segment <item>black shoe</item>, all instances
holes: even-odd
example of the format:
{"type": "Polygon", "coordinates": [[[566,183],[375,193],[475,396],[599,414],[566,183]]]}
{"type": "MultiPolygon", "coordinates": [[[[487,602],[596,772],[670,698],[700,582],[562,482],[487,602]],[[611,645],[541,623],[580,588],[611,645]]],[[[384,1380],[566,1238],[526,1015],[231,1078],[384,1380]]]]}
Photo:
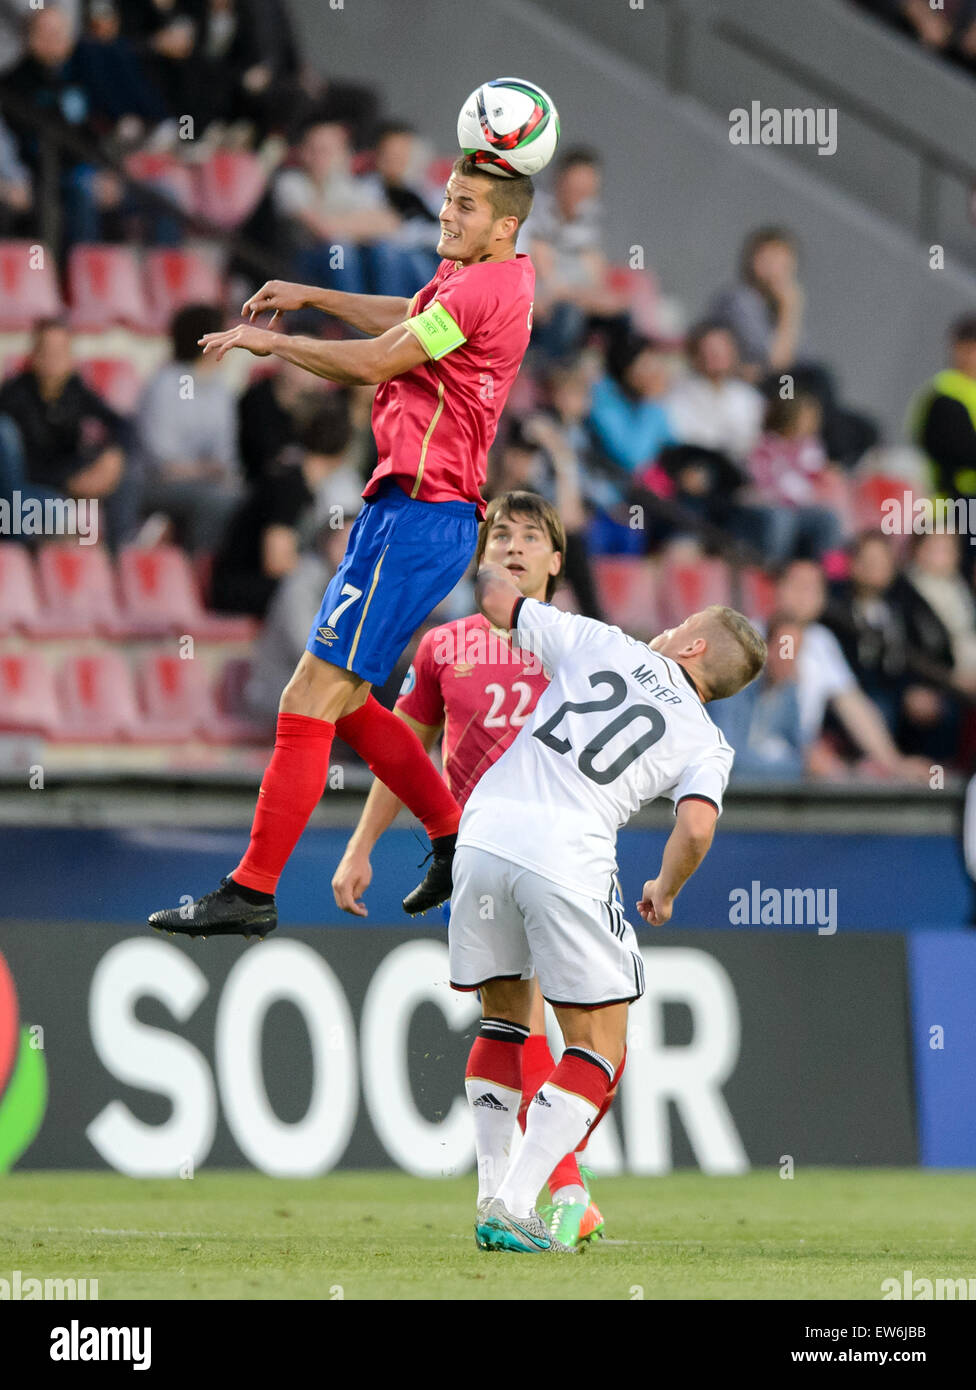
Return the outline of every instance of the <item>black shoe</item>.
{"type": "Polygon", "coordinates": [[[148,919],[148,924],[156,930],[196,937],[231,935],[256,936],[262,939],[277,927],[277,910],[273,899],[257,904],[251,903],[241,896],[236,885],[225,876],[219,889],[186,906],[154,912],[148,919]]]}
{"type": "Polygon", "coordinates": [[[403,910],[410,916],[420,915],[448,900],[452,892],[452,868],[456,842],[456,834],[436,838],[432,843],[431,860],[423,882],[402,900],[403,910]]]}

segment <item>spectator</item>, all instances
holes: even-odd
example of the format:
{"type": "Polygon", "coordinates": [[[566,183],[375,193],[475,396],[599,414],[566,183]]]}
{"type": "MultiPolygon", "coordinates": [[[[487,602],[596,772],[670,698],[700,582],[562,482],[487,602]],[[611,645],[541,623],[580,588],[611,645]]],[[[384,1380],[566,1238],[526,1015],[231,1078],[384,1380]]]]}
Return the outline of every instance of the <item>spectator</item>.
{"type": "Polygon", "coordinates": [[[303,429],[321,404],[325,388],[323,383],[304,369],[282,360],[273,374],[262,376],[243,393],[238,403],[238,433],[241,461],[246,482],[253,484],[267,472],[285,446],[297,444],[303,429]]]}
{"type": "Polygon", "coordinates": [[[671,371],[666,353],[659,345],[644,337],[629,335],[614,338],[606,356],[606,374],[593,386],[589,420],[596,438],[610,459],[630,476],[652,467],[662,449],[678,440],[667,402],[671,371]]]}
{"type": "Polygon", "coordinates": [[[744,511],[755,523],[754,541],[770,566],[776,567],[801,554],[817,560],[842,543],[842,521],[830,502],[846,505],[846,481],[828,460],[819,437],[821,410],[816,397],[802,392],[793,398],[773,397],[766,406],[764,433],[750,452],[749,463],[753,488],[739,500],[748,504],[744,511]]]}
{"type": "Polygon", "coordinates": [[[215,550],[240,494],[234,397],[214,358],[203,356],[198,339],[223,327],[223,315],[217,306],[190,305],[177,312],[171,324],[172,361],[158,369],[146,386],[136,413],[135,436],[144,475],[143,510],[167,516],[175,528],[178,541],[194,552],[215,550]]]}
{"type": "Polygon", "coordinates": [[[319,410],[304,433],[301,447],[285,447],[273,468],[254,484],[231,521],[214,567],[211,596],[215,608],[264,617],[279,581],[295,569],[300,553],[320,527],[334,521],[336,530],[359,509],[359,481],[344,459],[350,435],[348,403],[343,392],[335,392],[324,398],[319,410]],[[328,508],[338,508],[330,518],[328,508]]]}
{"type": "Polygon", "coordinates": [[[933,491],[940,495],[968,498],[976,497],[976,314],[968,314],[953,325],[950,335],[950,367],[939,372],[920,392],[913,409],[912,433],[915,440],[928,456],[931,464],[933,491]]]}
{"type": "Polygon", "coordinates": [[[862,688],[880,709],[899,747],[946,760],[954,754],[959,713],[957,705],[938,688],[913,673],[913,660],[922,659],[942,681],[951,677],[952,651],[948,633],[921,594],[898,575],[895,554],[890,538],[878,530],[863,532],[853,543],[850,579],[836,584],[823,620],[835,634],[862,688]]]}
{"type": "MultiPolygon", "coordinates": [[[[966,582],[961,569],[959,548],[952,535],[934,533],[913,538],[910,563],[905,576],[908,583],[937,617],[948,636],[952,668],[958,682],[972,689],[976,686],[976,599],[971,585],[966,582]]],[[[916,630],[922,626],[922,620],[916,618],[912,625],[916,630]]]]}
{"type": "Polygon", "coordinates": [[[6,123],[0,118],[0,236],[14,236],[28,232],[33,201],[33,191],[30,173],[18,156],[16,140],[6,123]]]}
{"type": "MultiPolygon", "coordinates": [[[[7,119],[19,143],[18,154],[37,182],[42,162],[38,122],[48,122],[53,132],[71,132],[95,141],[97,133],[92,123],[88,94],[76,74],[72,60],[74,41],[68,15],[52,5],[34,12],[27,27],[27,51],[19,63],[3,77],[0,92],[8,98],[7,119]]],[[[66,243],[94,242],[119,233],[117,214],[122,201],[122,184],[112,172],[103,170],[54,149],[52,156],[57,174],[63,204],[66,243]]]]}
{"type": "Polygon", "coordinates": [[[216,98],[202,51],[203,0],[126,0],[121,7],[122,34],[138,53],[153,86],[161,95],[166,108],[172,118],[192,118],[194,138],[199,139],[218,113],[216,98]]]}
{"type": "MultiPolygon", "coordinates": [[[[0,7],[0,74],[7,74],[24,55],[26,47],[26,33],[28,21],[39,7],[36,0],[4,0],[0,7]]],[[[68,19],[72,42],[80,34],[82,14],[82,0],[61,0],[59,7],[68,19]]]]}
{"type": "MultiPolygon", "coordinates": [[[[380,272],[389,282],[400,276],[404,285],[404,297],[410,297],[433,277],[440,262],[436,249],[440,234],[439,209],[442,193],[426,185],[421,177],[425,150],[414,129],[403,122],[390,122],[381,126],[375,138],[375,173],[365,176],[364,182],[374,184],[399,222],[390,244],[395,253],[391,262],[380,272]]],[[[373,247],[373,258],[385,253],[389,261],[389,249],[380,243],[373,247]]]]}
{"type": "Polygon", "coordinates": [[[739,379],[739,353],[734,334],[720,323],[704,323],[689,334],[687,349],[692,371],[675,385],[666,399],[666,408],[678,440],[722,453],[736,461],[745,460],[760,437],[764,405],[761,395],[754,387],[739,379]]]}
{"type": "Polygon", "coordinates": [[[802,644],[804,624],[776,614],[769,621],[766,632],[767,660],[760,677],[732,698],[715,702],[710,707],[710,715],[735,750],[734,777],[767,781],[800,778],[804,774],[805,743],[801,724],[797,657],[802,644]]]}
{"type": "Polygon", "coordinates": [[[98,499],[103,506],[109,542],[115,547],[128,539],[134,527],[136,502],[134,478],[125,463],[123,422],[82,380],[74,370],[71,335],[63,322],[51,319],[36,323],[28,367],[0,388],[0,494],[8,498],[18,489],[24,497],[50,498],[67,497],[98,499]]]}
{"type": "Polygon", "coordinates": [[[536,292],[534,304],[533,344],[552,360],[567,360],[579,349],[589,328],[594,324],[618,331],[627,330],[627,301],[607,284],[608,263],[604,248],[601,196],[602,168],[600,159],[594,150],[580,147],[569,149],[557,159],[552,193],[538,192],[523,236],[536,269],[536,292]]]}
{"type": "Polygon", "coordinates": [[[864,758],[863,769],[881,777],[896,777],[916,781],[928,779],[928,764],[901,755],[879,710],[861,689],[834,634],[820,620],[826,606],[827,592],[823,572],[815,562],[799,559],[786,566],[776,587],[776,611],[803,625],[803,639],[795,655],[797,663],[797,689],[806,768],[811,776],[825,778],[846,778],[850,767],[823,734],[824,716],[829,711],[839,723],[858,756],[864,758]]]}
{"type": "Polygon", "coordinates": [[[784,227],[761,227],[748,236],[741,251],[739,282],[715,297],[708,318],[724,325],[734,334],[742,357],[741,375],[759,384],[769,396],[779,392],[782,375],[790,375],[795,391],[805,390],[818,396],[823,414],[823,439],[828,456],[846,468],[853,467],[867,449],[877,441],[878,433],[872,421],[839,405],[830,369],[810,359],[802,332],[806,295],[799,278],[799,246],[794,234],[784,227]]]}
{"type": "MultiPolygon", "coordinates": [[[[296,273],[301,280],[363,294],[371,288],[368,253],[369,244],[381,243],[394,236],[400,223],[377,186],[351,174],[351,152],[346,129],[337,123],[316,121],[307,126],[298,148],[298,166],[279,171],[273,190],[277,211],[285,223],[296,261],[296,273]]],[[[372,277],[372,289],[378,293],[403,294],[403,288],[391,288],[381,275],[372,277]]],[[[382,272],[387,260],[377,268],[382,272]]]]}
{"type": "Polygon", "coordinates": [[[115,0],[91,0],[85,32],[75,50],[71,63],[72,74],[85,90],[93,126],[103,135],[115,135],[123,144],[136,145],[150,132],[166,120],[168,113],[161,94],[151,84],[138,53],[120,33],[120,16],[115,0]]]}

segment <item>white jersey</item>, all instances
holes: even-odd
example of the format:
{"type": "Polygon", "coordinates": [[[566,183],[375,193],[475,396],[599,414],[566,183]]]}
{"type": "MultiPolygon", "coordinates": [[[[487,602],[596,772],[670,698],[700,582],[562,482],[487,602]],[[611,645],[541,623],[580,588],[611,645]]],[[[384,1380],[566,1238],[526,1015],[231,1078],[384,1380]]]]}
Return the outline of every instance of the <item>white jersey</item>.
{"type": "Polygon", "coordinates": [[[536,655],[552,673],[551,683],[512,745],[483,775],[464,806],[457,843],[486,850],[585,895],[606,900],[614,885],[617,833],[645,803],[665,794],[677,805],[688,797],[707,800],[720,812],[734,757],[731,746],[709,717],[698,694],[682,667],[614,627],[526,598],[519,603],[511,642],[536,655]]]}

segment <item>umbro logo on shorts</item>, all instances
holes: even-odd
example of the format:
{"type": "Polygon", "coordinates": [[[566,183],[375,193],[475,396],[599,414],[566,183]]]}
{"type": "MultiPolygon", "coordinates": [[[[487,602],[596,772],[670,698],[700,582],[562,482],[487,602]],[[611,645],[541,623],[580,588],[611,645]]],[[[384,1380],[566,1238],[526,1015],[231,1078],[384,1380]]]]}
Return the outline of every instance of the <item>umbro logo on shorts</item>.
{"type": "Polygon", "coordinates": [[[533,1099],[533,1103],[534,1103],[547,1108],[551,1108],[551,1104],[545,1097],[541,1090],[536,1093],[533,1099]]]}
{"type": "Polygon", "coordinates": [[[486,1093],[473,1102],[474,1106],[481,1106],[498,1111],[508,1111],[508,1107],[504,1105],[491,1093],[486,1093]]]}
{"type": "Polygon", "coordinates": [[[337,640],[337,635],[330,627],[319,627],[317,641],[324,643],[329,643],[337,640]]]}

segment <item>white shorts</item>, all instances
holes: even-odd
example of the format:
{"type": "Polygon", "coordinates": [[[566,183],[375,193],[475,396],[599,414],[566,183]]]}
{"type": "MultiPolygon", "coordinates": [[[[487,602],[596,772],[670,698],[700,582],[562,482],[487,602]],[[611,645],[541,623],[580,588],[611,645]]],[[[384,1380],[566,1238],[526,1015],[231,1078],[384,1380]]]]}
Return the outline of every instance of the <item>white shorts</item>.
{"type": "Polygon", "coordinates": [[[633,1001],[644,992],[644,972],[635,932],[625,919],[617,890],[605,901],[579,894],[532,871],[473,846],[460,846],[455,853],[449,929],[450,980],[453,989],[473,991],[494,978],[530,978],[537,974],[544,999],[551,1003],[581,1006],[633,1001]]]}

